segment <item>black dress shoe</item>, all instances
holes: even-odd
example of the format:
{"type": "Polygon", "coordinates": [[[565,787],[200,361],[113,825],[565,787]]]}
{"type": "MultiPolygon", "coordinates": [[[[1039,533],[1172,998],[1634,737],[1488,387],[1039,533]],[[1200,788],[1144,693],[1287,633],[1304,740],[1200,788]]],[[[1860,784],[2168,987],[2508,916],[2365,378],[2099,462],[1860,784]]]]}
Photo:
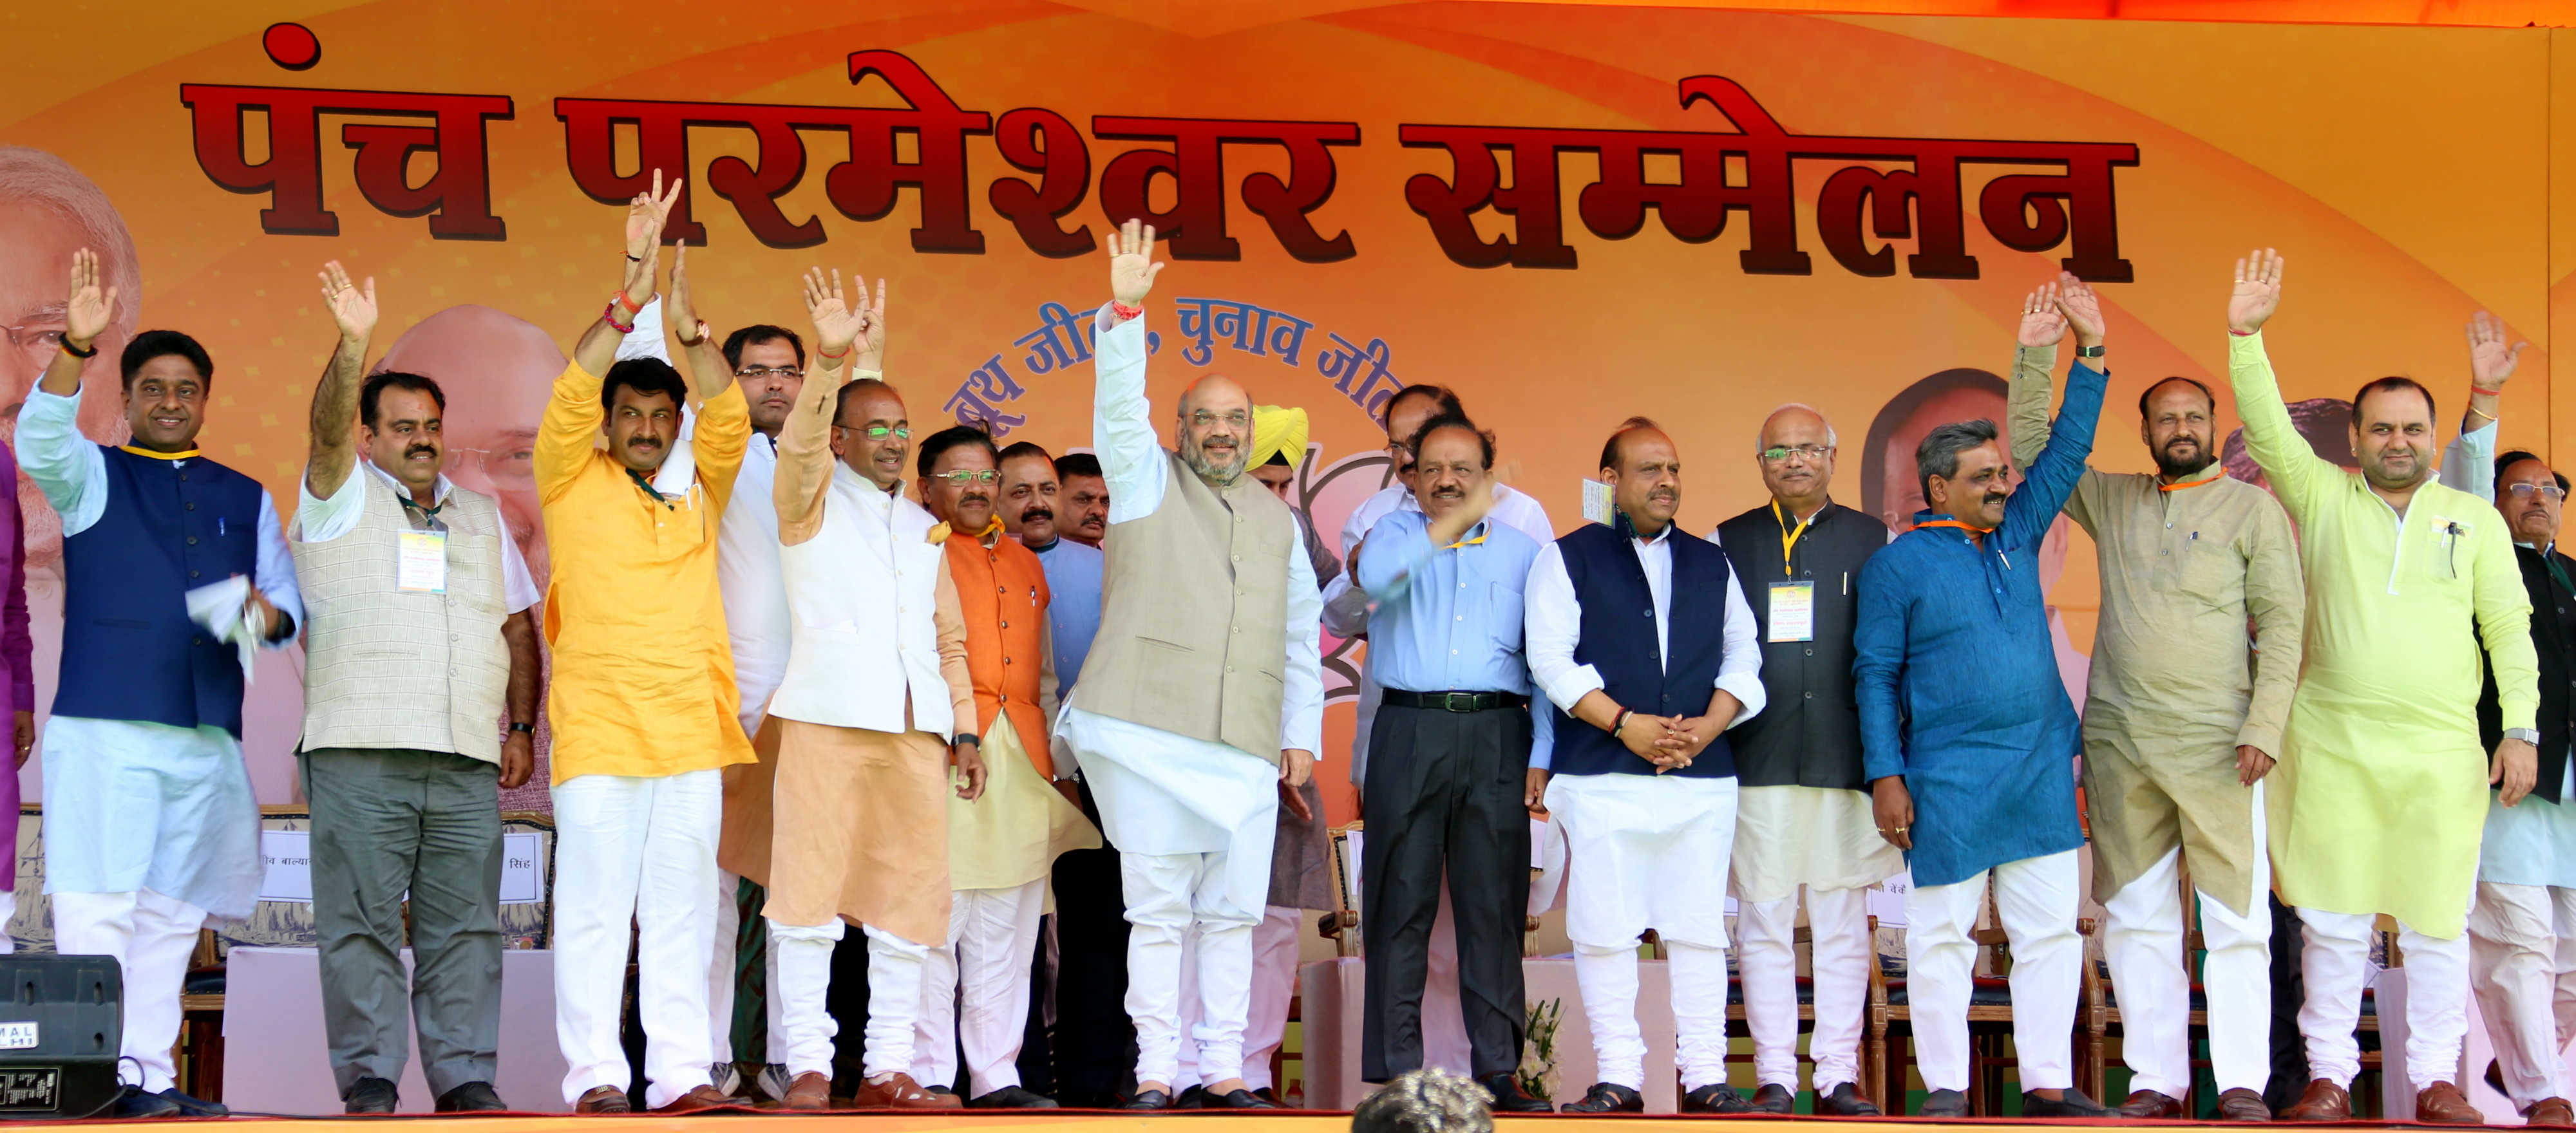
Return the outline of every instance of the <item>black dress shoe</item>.
{"type": "Polygon", "coordinates": [[[189,1117],[228,1117],[231,1111],[222,1104],[192,1097],[181,1092],[174,1086],[159,1092],[158,1096],[177,1106],[181,1115],[189,1117]]]}
{"type": "Polygon", "coordinates": [[[180,1116],[182,1111],[176,1103],[162,1094],[146,1092],[135,1086],[125,1086],[115,1104],[115,1115],[120,1118],[137,1119],[163,1118],[180,1116]]]}
{"type": "Polygon", "coordinates": [[[437,1099],[435,1104],[437,1112],[507,1112],[508,1108],[489,1082],[468,1082],[455,1087],[437,1099]]]}
{"type": "Polygon", "coordinates": [[[1642,1113],[1642,1098],[1638,1091],[1625,1086],[1607,1082],[1598,1082],[1591,1087],[1582,1099],[1563,1105],[1560,1111],[1566,1113],[1642,1113]]]}
{"type": "Polygon", "coordinates": [[[1210,1091],[1201,1090],[1200,1109],[1229,1109],[1242,1110],[1281,1109],[1278,1104],[1263,1098],[1246,1089],[1237,1089],[1220,1096],[1210,1091]]]}
{"type": "Polygon", "coordinates": [[[2024,1092],[2022,1100],[2022,1116],[2026,1118],[2107,1118],[2119,1116],[2118,1112],[2094,1102],[2079,1090],[2069,1088],[2062,1091],[2061,1099],[2051,1101],[2031,1092],[2024,1092]]]}
{"type": "Polygon", "coordinates": [[[1777,1084],[1764,1084],[1758,1088],[1756,1093],[1750,1101],[1751,1111],[1779,1115],[1788,1115],[1794,1112],[1795,1091],[1777,1084]]]}
{"type": "Polygon", "coordinates": [[[1492,1099],[1492,1111],[1499,1113],[1551,1113],[1555,1111],[1554,1103],[1529,1095],[1519,1084],[1511,1072],[1503,1072],[1485,1076],[1477,1080],[1492,1099]]]}
{"type": "Polygon", "coordinates": [[[1174,1108],[1174,1101],[1170,1094],[1162,1090],[1143,1089],[1117,1107],[1124,1110],[1168,1110],[1174,1108]]]}
{"type": "Polygon", "coordinates": [[[965,1106],[969,1108],[1032,1109],[1059,1108],[1055,1100],[1015,1084],[992,1091],[984,1095],[966,1100],[965,1106]]]}
{"type": "Polygon", "coordinates": [[[398,1111],[398,1094],[396,1082],[376,1077],[362,1077],[355,1082],[343,1096],[345,1113],[352,1115],[373,1114],[392,1114],[398,1111]]]}
{"type": "Polygon", "coordinates": [[[1732,1115],[1754,1112],[1754,1107],[1725,1083],[1714,1083],[1691,1090],[1682,1095],[1678,1110],[1685,1114],[1717,1114],[1732,1115]]]}
{"type": "Polygon", "coordinates": [[[1198,1109],[1207,1107],[1209,1095],[1203,1085],[1193,1085],[1183,1089],[1174,1100],[1174,1108],[1183,1109],[1198,1109]]]}
{"type": "Polygon", "coordinates": [[[1948,1089],[1937,1089],[1929,1092],[1915,1115],[1919,1117],[1966,1117],[1969,1111],[1968,1100],[1964,1092],[1948,1089]]]}
{"type": "Polygon", "coordinates": [[[1861,1094],[1854,1083],[1842,1083],[1817,1101],[1816,1112],[1826,1115],[1878,1117],[1884,1115],[1880,1107],[1861,1094]]]}

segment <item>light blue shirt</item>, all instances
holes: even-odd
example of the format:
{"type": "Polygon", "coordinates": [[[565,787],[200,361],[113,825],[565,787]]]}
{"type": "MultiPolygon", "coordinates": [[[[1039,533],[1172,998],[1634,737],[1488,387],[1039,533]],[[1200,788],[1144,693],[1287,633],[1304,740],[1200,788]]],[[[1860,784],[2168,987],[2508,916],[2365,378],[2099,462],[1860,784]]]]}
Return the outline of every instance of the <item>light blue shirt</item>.
{"type": "Polygon", "coordinates": [[[1061,537],[1044,547],[1030,548],[1040,559],[1050,594],[1048,613],[1050,637],[1060,692],[1071,692],[1100,625],[1105,558],[1099,549],[1061,537]]]}
{"type": "MultiPolygon", "coordinates": [[[[1375,605],[1369,619],[1370,663],[1382,688],[1419,692],[1462,691],[1535,692],[1523,649],[1524,589],[1541,544],[1512,527],[1480,521],[1454,549],[1435,546],[1428,535],[1429,518],[1420,511],[1397,510],[1386,515],[1370,530],[1357,572],[1357,585],[1375,605]]],[[[1552,714],[1544,703],[1534,703],[1530,766],[1547,768],[1552,752],[1552,714]]]]}

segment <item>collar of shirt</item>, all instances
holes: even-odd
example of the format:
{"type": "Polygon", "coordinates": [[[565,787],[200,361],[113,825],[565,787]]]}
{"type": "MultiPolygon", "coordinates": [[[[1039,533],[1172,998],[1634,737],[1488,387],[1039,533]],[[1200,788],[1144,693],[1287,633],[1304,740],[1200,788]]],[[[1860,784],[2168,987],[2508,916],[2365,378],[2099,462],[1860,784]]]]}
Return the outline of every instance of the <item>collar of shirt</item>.
{"type": "MultiPolygon", "coordinates": [[[[413,501],[410,487],[403,484],[371,459],[361,459],[360,464],[395,491],[400,500],[413,501]]],[[[443,473],[438,475],[434,483],[432,507],[439,507],[445,504],[454,488],[453,484],[443,473]]]]}
{"type": "Polygon", "coordinates": [[[2160,477],[2158,487],[2160,491],[2169,492],[2178,491],[2207,485],[2227,476],[2226,468],[2222,462],[2213,462],[2208,467],[2190,477],[2168,483],[2162,482],[2160,477]]]}

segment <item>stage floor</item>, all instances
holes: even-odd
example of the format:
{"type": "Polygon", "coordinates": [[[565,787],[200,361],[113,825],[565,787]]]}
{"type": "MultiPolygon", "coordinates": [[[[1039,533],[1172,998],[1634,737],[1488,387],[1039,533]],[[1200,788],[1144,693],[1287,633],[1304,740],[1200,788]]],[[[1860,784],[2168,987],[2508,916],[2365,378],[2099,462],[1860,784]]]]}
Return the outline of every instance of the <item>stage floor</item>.
{"type": "MultiPolygon", "coordinates": [[[[1092,1112],[963,1113],[938,1116],[880,1113],[792,1114],[766,1111],[704,1115],[635,1115],[609,1118],[548,1115],[468,1117],[282,1118],[235,1116],[233,1123],[256,1122],[267,1127],[262,1133],[349,1133],[352,1121],[399,1121],[407,1133],[597,1133],[601,1122],[682,1133],[777,1133],[781,1119],[801,1122],[821,1133],[824,1125],[834,1133],[1028,1133],[1039,1128],[1084,1133],[1133,1133],[1158,1122],[1191,1123],[1190,1133],[1220,1133],[1212,1125],[1231,1121],[1246,1123],[1246,1133],[1344,1133],[1350,1126],[1348,1115],[1300,1112],[1242,1113],[1183,1111],[1151,1115],[1092,1112]]],[[[1931,1124],[2119,1127],[2150,1128],[2177,1133],[2222,1127],[2169,1122],[2031,1121],[1998,1118],[1939,1122],[1796,1117],[1555,1117],[1497,1118],[1498,1133],[1569,1133],[1571,1124],[1589,1120],[1615,1125],[1619,1133],[1649,1133],[1687,1129],[1705,1131],[1709,1122],[1817,1122],[1855,1133],[1899,1133],[1931,1124]]],[[[85,1122],[167,1127],[169,1122],[85,1122]]]]}

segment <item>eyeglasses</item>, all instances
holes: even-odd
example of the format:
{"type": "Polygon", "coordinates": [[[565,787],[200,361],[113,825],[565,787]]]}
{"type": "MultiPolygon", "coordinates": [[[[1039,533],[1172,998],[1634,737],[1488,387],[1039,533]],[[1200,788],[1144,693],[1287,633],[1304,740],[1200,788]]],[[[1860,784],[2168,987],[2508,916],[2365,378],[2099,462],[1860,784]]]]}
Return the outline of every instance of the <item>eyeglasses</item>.
{"type": "Polygon", "coordinates": [[[803,375],[801,369],[792,366],[776,367],[753,366],[736,370],[736,376],[755,379],[776,378],[799,378],[803,375]]]}
{"type": "Polygon", "coordinates": [[[469,469],[480,472],[488,483],[501,490],[529,491],[535,488],[532,449],[488,450],[449,446],[447,450],[450,470],[457,471],[469,469]]]}
{"type": "Polygon", "coordinates": [[[1196,427],[1207,428],[1221,421],[1231,427],[1239,429],[1246,427],[1250,421],[1250,414],[1244,410],[1233,411],[1220,415],[1204,410],[1192,411],[1188,419],[1196,427]]]}
{"type": "Polygon", "coordinates": [[[2516,500],[2529,501],[2535,494],[2552,501],[2561,501],[2567,496],[2566,490],[2554,484],[2537,485],[2529,483],[2517,483],[2509,486],[2508,491],[2516,500]]]}
{"type": "Polygon", "coordinates": [[[998,481],[1000,474],[997,470],[985,469],[983,470],[957,470],[944,473],[932,473],[933,478],[944,480],[953,486],[961,487],[976,483],[990,484],[998,481]]]}
{"type": "Polygon", "coordinates": [[[909,439],[913,432],[907,427],[869,426],[865,427],[833,425],[834,429],[862,433],[870,439],[882,439],[890,435],[898,438],[909,439]]]}
{"type": "Polygon", "coordinates": [[[1783,464],[1793,456],[1803,458],[1810,463],[1820,462],[1836,451],[1833,446],[1808,445],[1789,447],[1773,447],[1760,450],[1759,455],[1764,464],[1783,464]]]}

